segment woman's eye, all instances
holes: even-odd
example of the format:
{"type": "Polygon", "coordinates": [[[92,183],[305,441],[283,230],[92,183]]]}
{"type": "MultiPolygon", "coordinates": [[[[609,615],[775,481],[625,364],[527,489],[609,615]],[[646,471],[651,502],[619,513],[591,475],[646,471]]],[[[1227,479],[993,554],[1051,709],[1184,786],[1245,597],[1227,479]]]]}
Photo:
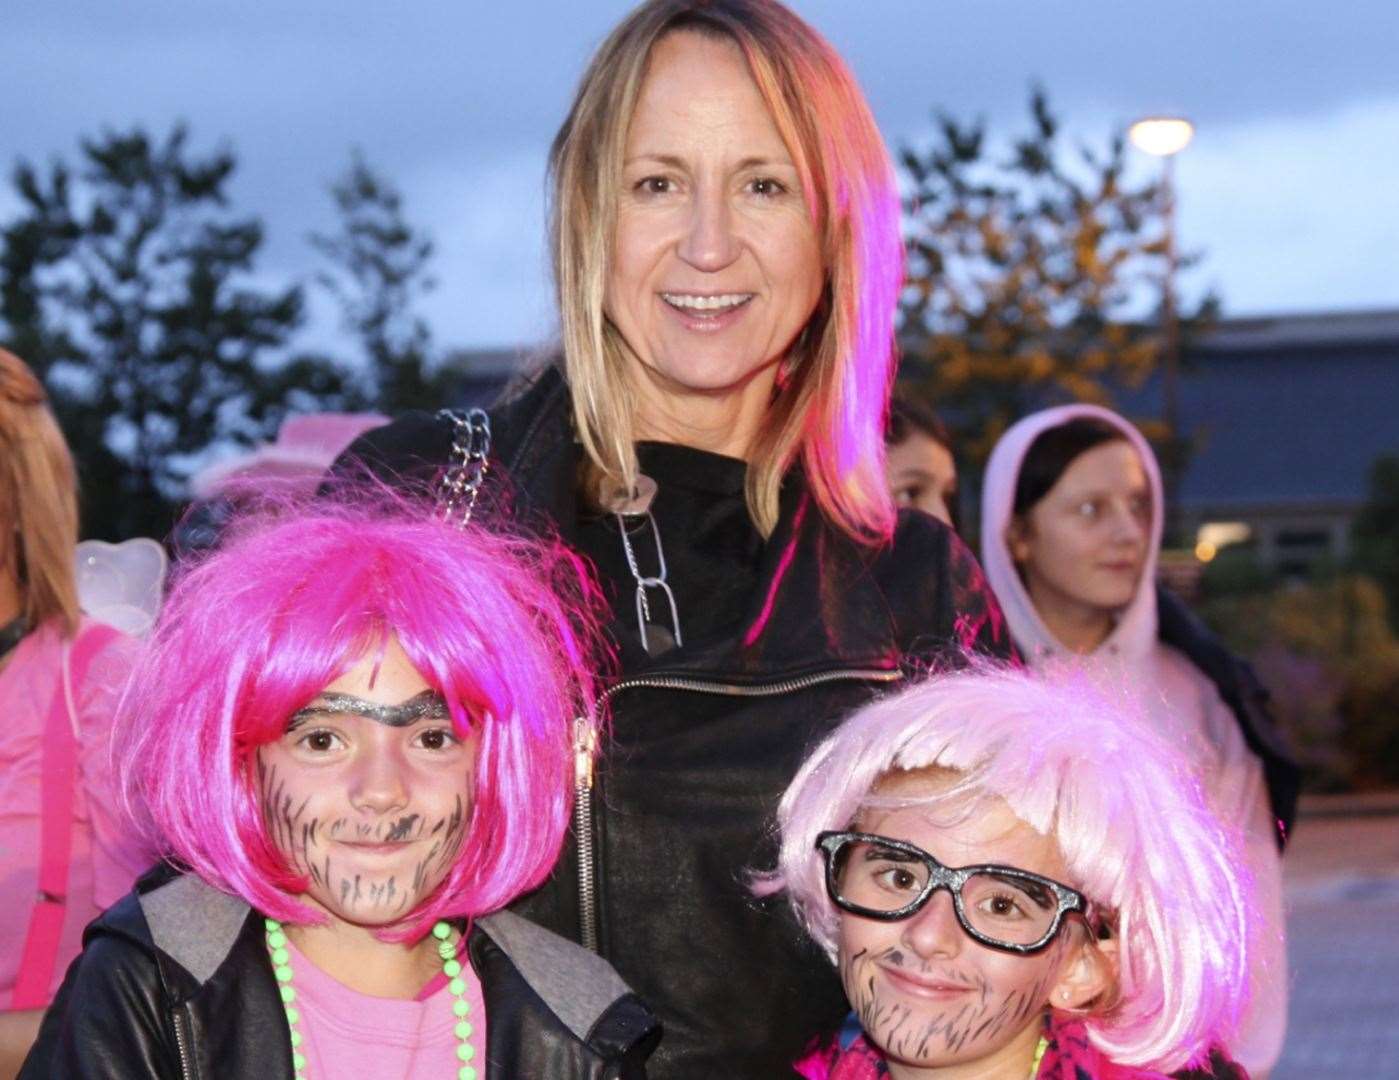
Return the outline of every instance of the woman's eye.
{"type": "Polygon", "coordinates": [[[426,750],[435,751],[446,749],[455,744],[457,740],[454,732],[446,728],[433,728],[425,730],[418,735],[415,740],[416,745],[426,750]]]}
{"type": "Polygon", "coordinates": [[[643,194],[656,195],[668,193],[672,188],[671,181],[665,177],[657,176],[650,176],[642,179],[635,184],[633,189],[643,194]]]}
{"type": "Polygon", "coordinates": [[[1099,516],[1100,508],[1096,501],[1085,501],[1076,506],[1076,513],[1081,517],[1087,520],[1094,519],[1099,516]]]}
{"type": "Polygon", "coordinates": [[[897,506],[912,506],[916,505],[923,492],[921,486],[911,485],[899,488],[895,492],[895,501],[897,506]]]}
{"type": "Polygon", "coordinates": [[[762,196],[771,197],[783,194],[788,190],[781,182],[771,178],[759,178],[752,181],[750,186],[754,194],[762,196]]]}
{"type": "Polygon", "coordinates": [[[326,753],[336,748],[340,743],[339,737],[333,732],[326,730],[314,730],[303,735],[298,741],[298,745],[315,753],[326,753]]]}

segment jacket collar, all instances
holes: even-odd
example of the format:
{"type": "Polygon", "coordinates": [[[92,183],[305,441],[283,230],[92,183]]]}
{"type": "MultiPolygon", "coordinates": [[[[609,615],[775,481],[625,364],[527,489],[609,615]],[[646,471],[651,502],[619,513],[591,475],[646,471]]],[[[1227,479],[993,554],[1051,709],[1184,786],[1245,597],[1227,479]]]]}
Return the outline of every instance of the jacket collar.
{"type": "MultiPolygon", "coordinates": [[[[800,466],[795,466],[783,486],[778,525],[765,544],[757,589],[740,639],[686,649],[651,660],[638,655],[622,657],[629,676],[721,677],[738,683],[798,677],[834,668],[897,668],[901,654],[895,622],[873,571],[880,552],[860,547],[825,520],[808,489],[800,466]]],[[[510,479],[510,496],[525,513],[545,515],[564,542],[575,541],[578,510],[576,487],[582,449],[575,440],[568,388],[557,366],[550,366],[521,381],[492,413],[493,453],[510,479]]]]}
{"type": "MultiPolygon", "coordinates": [[[[217,891],[198,878],[162,867],[143,878],[135,894],[115,906],[88,930],[119,934],[152,955],[159,970],[167,1006],[181,1010],[173,1022],[181,1024],[187,1014],[195,1032],[205,1033],[215,1019],[238,1015],[249,1030],[268,1023],[285,1034],[276,984],[266,954],[260,916],[243,900],[217,891]]],[[[522,1023],[537,1033],[553,1032],[560,1024],[576,1042],[572,1055],[619,1054],[655,1040],[658,1030],[655,1019],[604,959],[510,912],[498,912],[473,921],[465,943],[471,964],[481,980],[488,1015],[497,1019],[486,1026],[490,1048],[485,1080],[498,1076],[494,1062],[511,1062],[519,1049],[522,1023]]],[[[262,1042],[262,1075],[268,1080],[291,1080],[291,1042],[284,1038],[274,1047],[262,1042]]],[[[211,1060],[212,1040],[194,1033],[186,1052],[196,1057],[204,1075],[231,1063],[211,1060]]],[[[234,1040],[247,1050],[252,1035],[234,1040]]]]}

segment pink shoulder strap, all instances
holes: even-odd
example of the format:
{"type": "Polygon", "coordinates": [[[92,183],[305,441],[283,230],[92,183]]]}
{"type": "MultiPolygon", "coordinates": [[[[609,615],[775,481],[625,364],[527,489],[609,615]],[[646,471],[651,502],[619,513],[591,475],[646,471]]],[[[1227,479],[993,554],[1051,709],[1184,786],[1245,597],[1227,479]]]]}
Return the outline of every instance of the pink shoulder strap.
{"type": "Polygon", "coordinates": [[[67,686],[78,694],[92,660],[119,636],[118,630],[96,623],[80,633],[72,645],[67,678],[62,669],[45,723],[41,765],[41,840],[37,898],[30,917],[24,948],[10,1004],[12,1011],[47,1007],[65,917],[72,838],[74,796],[78,749],[68,709],[67,686]]]}

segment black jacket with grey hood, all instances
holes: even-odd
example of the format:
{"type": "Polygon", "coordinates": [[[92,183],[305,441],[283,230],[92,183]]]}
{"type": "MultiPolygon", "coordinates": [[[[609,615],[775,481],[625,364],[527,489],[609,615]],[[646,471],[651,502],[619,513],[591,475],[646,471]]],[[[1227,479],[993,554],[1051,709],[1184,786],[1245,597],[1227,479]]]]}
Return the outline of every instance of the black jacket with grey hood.
{"type": "MultiPolygon", "coordinates": [[[[70,968],[20,1074],[20,1080],[68,1080],[72,1078],[191,1080],[293,1080],[290,1034],[265,944],[261,918],[243,901],[214,890],[195,877],[163,870],[147,875],[130,894],[86,928],[83,952],[70,968]]],[[[469,960],[481,981],[488,1022],[483,1080],[530,1078],[554,1080],[645,1080],[645,1061],[660,1034],[654,1017],[604,960],[515,915],[503,912],[475,920],[467,940],[469,960]]]]}

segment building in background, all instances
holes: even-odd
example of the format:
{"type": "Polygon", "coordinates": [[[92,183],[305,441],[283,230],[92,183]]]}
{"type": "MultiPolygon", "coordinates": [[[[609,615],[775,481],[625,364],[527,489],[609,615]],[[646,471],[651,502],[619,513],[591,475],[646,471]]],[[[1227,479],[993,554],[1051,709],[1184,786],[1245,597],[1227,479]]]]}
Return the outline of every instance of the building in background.
{"type": "MultiPolygon", "coordinates": [[[[1196,538],[1197,555],[1206,560],[1231,543],[1251,544],[1262,566],[1289,574],[1303,574],[1320,562],[1339,561],[1348,557],[1350,524],[1365,501],[1370,470],[1377,457],[1399,454],[1399,310],[1224,319],[1188,350],[1179,388],[1182,429],[1192,441],[1192,453],[1180,487],[1180,517],[1187,534],[1196,538]]],[[[1149,385],[1127,405],[1133,414],[1154,415],[1157,387],[1149,385]]]]}
{"type": "Polygon", "coordinates": [[[529,367],[535,357],[525,349],[501,349],[455,349],[446,355],[443,366],[456,374],[452,384],[456,390],[451,401],[442,404],[453,408],[489,407],[502,392],[514,376],[529,367]]]}
{"type": "MultiPolygon", "coordinates": [[[[1180,521],[1203,562],[1231,544],[1250,544],[1264,568],[1302,575],[1318,564],[1348,557],[1350,524],[1366,498],[1369,472],[1377,457],[1399,454],[1399,309],[1367,312],[1296,314],[1222,320],[1188,347],[1179,380],[1181,430],[1192,440],[1192,451],[1180,488],[1180,521]]],[[[530,358],[521,349],[456,350],[447,362],[461,373],[453,406],[489,405],[530,358]]],[[[1138,391],[1120,395],[1121,411],[1132,417],[1160,416],[1160,379],[1153,379],[1138,391]]]]}

